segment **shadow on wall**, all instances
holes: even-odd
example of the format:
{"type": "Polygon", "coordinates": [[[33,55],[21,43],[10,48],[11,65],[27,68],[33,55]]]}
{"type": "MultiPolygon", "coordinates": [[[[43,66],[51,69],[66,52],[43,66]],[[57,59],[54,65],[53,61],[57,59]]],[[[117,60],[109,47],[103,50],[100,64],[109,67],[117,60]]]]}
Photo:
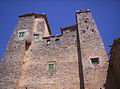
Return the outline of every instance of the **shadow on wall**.
{"type": "Polygon", "coordinates": [[[113,73],[112,68],[109,64],[108,72],[107,73],[107,77],[105,87],[105,89],[117,89],[116,84],[116,83],[113,73]]]}
{"type": "Polygon", "coordinates": [[[77,29],[76,33],[77,31],[77,49],[78,57],[78,61],[79,65],[78,66],[79,70],[79,74],[80,84],[80,89],[85,89],[84,86],[84,82],[83,71],[82,62],[81,55],[80,44],[79,33],[77,29]]]}

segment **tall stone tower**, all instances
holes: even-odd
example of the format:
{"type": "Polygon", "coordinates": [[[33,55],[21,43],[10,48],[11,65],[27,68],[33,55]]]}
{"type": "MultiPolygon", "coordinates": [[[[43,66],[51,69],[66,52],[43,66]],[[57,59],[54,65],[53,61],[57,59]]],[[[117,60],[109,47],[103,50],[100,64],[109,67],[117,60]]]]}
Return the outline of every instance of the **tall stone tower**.
{"type": "Polygon", "coordinates": [[[47,18],[45,14],[41,14],[30,13],[22,15],[19,16],[19,20],[17,24],[13,34],[9,43],[7,47],[1,63],[0,64],[0,81],[1,79],[0,85],[0,89],[20,89],[19,87],[25,82],[21,81],[24,79],[25,74],[24,70],[25,71],[27,65],[25,65],[26,61],[28,62],[29,61],[27,56],[30,55],[30,52],[28,51],[29,47],[33,44],[33,40],[35,42],[39,42],[41,45],[42,39],[43,37],[47,37],[50,36],[51,32],[49,26],[47,18]]]}
{"type": "Polygon", "coordinates": [[[47,18],[45,14],[38,14],[32,13],[21,15],[19,16],[19,20],[10,41],[6,49],[5,53],[1,62],[0,63],[0,89],[104,89],[105,87],[107,71],[108,66],[107,61],[107,57],[104,46],[96,25],[89,10],[85,9],[86,10],[81,10],[76,12],[76,17],[77,23],[74,25],[65,27],[60,29],[62,33],[61,35],[50,36],[51,33],[47,18]]]}
{"type": "Polygon", "coordinates": [[[79,34],[78,38],[80,41],[80,49],[81,53],[80,51],[82,65],[83,69],[83,73],[84,87],[86,89],[105,89],[105,85],[107,72],[108,65],[107,61],[108,61],[107,55],[105,50],[103,42],[100,35],[97,27],[93,18],[89,9],[85,9],[87,10],[81,10],[76,12],[78,28],[78,32],[79,34]]]}

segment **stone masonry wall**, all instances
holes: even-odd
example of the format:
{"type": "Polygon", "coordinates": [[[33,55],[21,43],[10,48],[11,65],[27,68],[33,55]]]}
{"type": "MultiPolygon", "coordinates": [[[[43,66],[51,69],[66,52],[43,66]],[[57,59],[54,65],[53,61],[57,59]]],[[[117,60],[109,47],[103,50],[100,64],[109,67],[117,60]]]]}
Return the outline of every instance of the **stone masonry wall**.
{"type": "Polygon", "coordinates": [[[25,44],[25,39],[30,39],[28,34],[25,37],[23,41],[23,38],[18,40],[18,31],[22,30],[27,29],[26,32],[26,33],[32,33],[28,31],[31,31],[33,22],[33,18],[35,17],[31,16],[30,17],[22,18],[21,18],[17,24],[17,25],[13,34],[9,43],[7,47],[3,58],[1,63],[0,70],[0,89],[15,89],[17,85],[19,76],[20,75],[21,67],[22,59],[24,54],[25,44]]]}
{"type": "MultiPolygon", "coordinates": [[[[5,53],[2,61],[0,64],[0,89],[80,89],[79,68],[77,50],[77,37],[76,33],[77,29],[77,26],[74,28],[63,30],[63,34],[49,37],[44,37],[45,32],[47,32],[46,27],[40,26],[38,28],[39,23],[37,24],[38,19],[36,20],[34,16],[35,15],[30,16],[20,17],[20,19],[17,25],[9,43],[5,53]],[[54,64],[55,66],[55,70],[51,72],[48,68],[49,63],[50,64],[54,64]],[[40,39],[37,40],[32,38],[33,34],[36,34],[34,33],[40,34],[40,39]],[[25,32],[25,36],[24,37],[20,37],[18,36],[19,32],[25,32]],[[28,46],[27,50],[26,47],[27,45],[29,45],[28,46]],[[27,43],[25,42],[29,43],[30,44],[25,44],[27,43]],[[58,43],[56,42],[59,41],[58,43]]],[[[38,20],[43,22],[43,20],[38,20]]]]}
{"type": "Polygon", "coordinates": [[[107,89],[106,86],[106,81],[108,65],[107,60],[108,59],[106,53],[103,43],[96,25],[90,11],[88,10],[81,10],[76,12],[77,25],[73,25],[68,27],[62,28],[61,29],[62,31],[62,35],[50,36],[49,36],[51,32],[48,26],[48,23],[45,17],[45,15],[41,14],[37,14],[33,13],[29,14],[21,15],[18,23],[13,34],[9,43],[6,49],[6,51],[2,60],[0,63],[0,89],[107,89]],[[23,37],[19,37],[19,35],[20,31],[25,33],[23,37]],[[48,69],[50,64],[53,65],[54,69],[52,70],[48,69]],[[39,35],[39,38],[34,38],[34,35],[37,36],[39,35]],[[96,63],[97,60],[97,64],[93,64],[96,63]],[[91,60],[94,59],[96,60],[91,60]]]}
{"type": "MultiPolygon", "coordinates": [[[[33,39],[32,34],[33,36],[33,31],[34,27],[35,17],[34,15],[29,15],[31,16],[20,17],[20,18],[17,24],[13,34],[6,49],[4,56],[1,62],[0,63],[0,89],[18,89],[19,83],[19,78],[21,78],[21,75],[22,67],[25,55],[26,43],[27,42],[32,42],[33,39]],[[19,37],[19,32],[25,32],[24,37],[19,37]]],[[[41,32],[40,30],[42,29],[40,29],[39,32],[41,32]]],[[[34,32],[35,33],[38,31],[34,32]]],[[[41,34],[40,36],[42,36],[41,34]]]]}
{"type": "Polygon", "coordinates": [[[77,18],[78,28],[80,44],[81,56],[82,63],[83,69],[84,86],[85,89],[105,89],[106,78],[107,74],[108,63],[107,62],[108,60],[106,52],[101,38],[98,30],[94,20],[91,14],[90,10],[81,10],[76,12],[77,18]]]}
{"type": "Polygon", "coordinates": [[[28,51],[26,52],[25,59],[22,71],[23,74],[19,82],[20,83],[19,86],[20,89],[25,89],[26,87],[29,89],[80,89],[79,78],[78,59],[77,53],[76,36],[76,29],[73,30],[75,31],[65,30],[67,31],[63,32],[63,36],[59,36],[46,38],[42,41],[33,41],[28,51]],[[53,71],[49,71],[48,66],[49,63],[55,64],[55,70],[53,71]],[[60,43],[55,43],[55,39],[59,39],[60,41],[60,43]],[[47,40],[50,40],[50,44],[48,44],[47,40]]]}

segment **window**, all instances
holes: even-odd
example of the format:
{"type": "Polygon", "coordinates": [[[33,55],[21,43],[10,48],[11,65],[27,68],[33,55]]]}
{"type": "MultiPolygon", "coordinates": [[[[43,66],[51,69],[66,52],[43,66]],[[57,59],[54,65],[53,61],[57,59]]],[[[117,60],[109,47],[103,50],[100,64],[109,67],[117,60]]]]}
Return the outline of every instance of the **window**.
{"type": "Polygon", "coordinates": [[[39,34],[33,34],[33,39],[39,39],[39,34]]]}
{"type": "Polygon", "coordinates": [[[26,41],[25,46],[25,47],[26,52],[29,48],[31,44],[31,41],[26,41]]]}
{"type": "Polygon", "coordinates": [[[54,71],[55,69],[55,64],[49,64],[48,67],[49,71],[54,71]]]}
{"type": "Polygon", "coordinates": [[[89,27],[86,27],[87,30],[89,27]]]}
{"type": "Polygon", "coordinates": [[[99,64],[99,58],[91,58],[92,65],[93,64],[99,64]]]}
{"type": "Polygon", "coordinates": [[[57,38],[55,41],[56,44],[59,44],[60,42],[59,38],[58,40],[57,38]]]}
{"type": "Polygon", "coordinates": [[[83,21],[86,23],[87,23],[87,21],[83,21]]]}
{"type": "Polygon", "coordinates": [[[95,30],[93,29],[90,31],[95,32],[95,30]]]}
{"type": "Polygon", "coordinates": [[[19,37],[24,37],[25,33],[26,32],[19,32],[19,36],[18,34],[19,37]]]}

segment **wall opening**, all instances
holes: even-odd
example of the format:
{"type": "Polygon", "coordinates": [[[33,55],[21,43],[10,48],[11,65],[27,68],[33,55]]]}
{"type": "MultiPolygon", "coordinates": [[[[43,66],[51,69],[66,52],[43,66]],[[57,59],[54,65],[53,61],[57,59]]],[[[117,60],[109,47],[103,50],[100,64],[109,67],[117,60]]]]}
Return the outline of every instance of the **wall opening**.
{"type": "Polygon", "coordinates": [[[90,31],[95,32],[95,30],[93,29],[90,31]]]}
{"type": "Polygon", "coordinates": [[[94,64],[99,64],[99,58],[91,58],[91,59],[92,64],[96,65],[94,64]]]}
{"type": "Polygon", "coordinates": [[[26,41],[25,44],[25,50],[27,51],[29,48],[31,44],[31,41],[26,41]]]}
{"type": "Polygon", "coordinates": [[[18,37],[24,37],[25,33],[26,32],[19,32],[18,35],[18,37]]]}
{"type": "Polygon", "coordinates": [[[48,64],[48,67],[49,71],[54,71],[55,69],[55,64],[48,64]]]}
{"type": "Polygon", "coordinates": [[[56,44],[60,44],[60,39],[56,39],[55,42],[56,44]]]}
{"type": "Polygon", "coordinates": [[[39,34],[33,34],[33,39],[39,39],[40,38],[39,34]]]}
{"type": "Polygon", "coordinates": [[[87,23],[86,19],[84,22],[87,23]]]}
{"type": "Polygon", "coordinates": [[[86,27],[87,30],[89,27],[86,27]]]}

